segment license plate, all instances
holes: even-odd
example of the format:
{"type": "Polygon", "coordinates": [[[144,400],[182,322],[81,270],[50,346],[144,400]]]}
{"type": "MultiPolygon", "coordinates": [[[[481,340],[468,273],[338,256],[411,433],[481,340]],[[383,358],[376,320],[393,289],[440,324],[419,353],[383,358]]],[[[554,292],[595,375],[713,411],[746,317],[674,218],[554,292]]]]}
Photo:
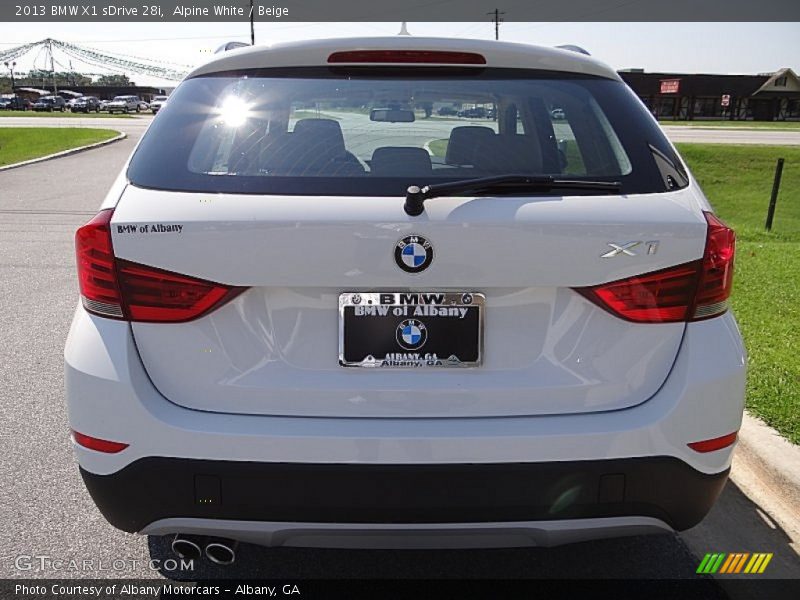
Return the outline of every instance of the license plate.
{"type": "Polygon", "coordinates": [[[342,366],[379,368],[429,368],[470,367],[480,365],[482,357],[483,313],[485,298],[482,294],[471,292],[425,292],[349,292],[339,296],[339,361],[342,366]]]}

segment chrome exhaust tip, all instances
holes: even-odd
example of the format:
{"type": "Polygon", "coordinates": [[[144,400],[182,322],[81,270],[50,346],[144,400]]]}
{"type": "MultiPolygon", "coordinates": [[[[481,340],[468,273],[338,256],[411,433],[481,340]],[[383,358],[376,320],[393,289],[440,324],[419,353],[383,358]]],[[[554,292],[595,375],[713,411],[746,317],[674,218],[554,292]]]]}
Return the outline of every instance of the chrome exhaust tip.
{"type": "Polygon", "coordinates": [[[218,565],[227,566],[233,564],[236,559],[236,550],[238,546],[238,541],[222,539],[216,539],[209,542],[205,547],[205,555],[211,562],[218,565]]]}
{"type": "Polygon", "coordinates": [[[199,559],[202,555],[201,541],[197,538],[176,534],[171,544],[171,548],[174,554],[182,559],[189,560],[199,559]]]}

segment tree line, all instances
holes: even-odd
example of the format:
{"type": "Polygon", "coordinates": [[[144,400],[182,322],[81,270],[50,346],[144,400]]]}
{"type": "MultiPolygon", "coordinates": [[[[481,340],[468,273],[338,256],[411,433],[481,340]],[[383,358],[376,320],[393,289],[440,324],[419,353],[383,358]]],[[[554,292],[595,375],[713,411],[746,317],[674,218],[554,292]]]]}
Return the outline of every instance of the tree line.
{"type": "MultiPolygon", "coordinates": [[[[101,75],[94,79],[89,76],[75,72],[55,72],[55,80],[58,88],[68,88],[72,86],[133,86],[136,84],[123,74],[101,75]]],[[[14,82],[17,87],[32,87],[48,89],[53,86],[53,72],[39,69],[35,69],[25,73],[15,73],[14,82]]],[[[2,75],[0,79],[0,93],[10,93],[12,89],[12,81],[10,75],[2,75]]]]}

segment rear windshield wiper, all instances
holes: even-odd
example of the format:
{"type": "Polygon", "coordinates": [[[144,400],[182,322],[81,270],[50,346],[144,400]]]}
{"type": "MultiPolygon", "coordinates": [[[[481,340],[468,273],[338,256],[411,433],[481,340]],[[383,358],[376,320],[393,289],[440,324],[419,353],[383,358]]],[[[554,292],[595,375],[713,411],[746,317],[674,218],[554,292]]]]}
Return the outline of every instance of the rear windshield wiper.
{"type": "Polygon", "coordinates": [[[593,191],[609,193],[617,193],[621,188],[621,183],[617,181],[612,182],[587,180],[572,180],[556,178],[551,176],[502,175],[479,178],[422,186],[413,186],[408,187],[404,209],[409,216],[419,216],[424,210],[424,201],[436,197],[457,195],[462,193],[481,194],[511,194],[529,191],[570,190],[585,191],[593,191]]]}

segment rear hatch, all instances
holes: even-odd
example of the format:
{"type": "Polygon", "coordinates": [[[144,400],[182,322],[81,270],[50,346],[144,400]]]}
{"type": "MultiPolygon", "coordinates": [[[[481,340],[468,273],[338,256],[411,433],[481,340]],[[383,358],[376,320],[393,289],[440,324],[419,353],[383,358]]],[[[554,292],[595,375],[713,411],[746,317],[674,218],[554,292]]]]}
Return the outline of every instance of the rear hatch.
{"type": "Polygon", "coordinates": [[[134,339],[150,379],[165,397],[181,406],[210,411],[271,415],[394,417],[539,415],[618,409],[641,403],[656,392],[669,373],[681,343],[684,323],[634,324],[606,312],[573,290],[695,260],[703,254],[707,224],[691,210],[691,191],[669,197],[621,198],[598,197],[439,199],[429,201],[426,220],[414,223],[402,210],[401,198],[339,198],[334,205],[312,197],[243,197],[147,191],[129,186],[113,216],[113,241],[116,257],[214,281],[249,288],[240,296],[204,317],[185,323],[132,323],[134,339]],[[482,366],[465,369],[383,369],[343,368],[338,361],[340,293],[381,291],[468,292],[485,294],[482,366]],[[436,251],[429,269],[409,275],[395,265],[394,251],[397,241],[411,233],[426,237],[436,251]],[[658,240],[658,253],[602,258],[611,242],[658,240]],[[143,225],[152,233],[137,233],[143,225]]]}
{"type": "Polygon", "coordinates": [[[180,323],[132,323],[132,330],[142,361],[154,385],[173,403],[197,410],[266,415],[361,417],[459,417],[560,414],[620,409],[644,402],[660,388],[675,361],[685,327],[683,322],[633,323],[608,312],[575,290],[690,262],[703,257],[707,226],[678,158],[645,108],[611,70],[565,53],[474,42],[483,54],[438,51],[453,41],[402,40],[416,51],[333,52],[321,42],[296,56],[284,48],[281,62],[318,60],[320,66],[273,68],[277,50],[249,51],[220,60],[227,71],[216,74],[211,67],[181,83],[147,131],[128,168],[128,185],[111,220],[116,258],[247,290],[231,301],[194,320],[180,323]],[[418,217],[402,210],[406,187],[510,174],[620,184],[614,193],[515,190],[432,198],[418,217]],[[448,326],[426,307],[414,320],[385,306],[397,323],[369,318],[341,329],[364,302],[398,293],[447,296],[483,309],[468,325],[448,326]],[[425,66],[349,64],[378,57],[382,63],[421,60],[425,66]],[[425,352],[436,346],[436,363],[429,369],[425,352]],[[547,71],[557,64],[575,68],[572,73],[547,71]],[[354,355],[353,344],[375,350],[354,355]],[[342,366],[342,358],[371,366],[342,366]],[[510,69],[526,61],[531,69],[510,69]]]}

